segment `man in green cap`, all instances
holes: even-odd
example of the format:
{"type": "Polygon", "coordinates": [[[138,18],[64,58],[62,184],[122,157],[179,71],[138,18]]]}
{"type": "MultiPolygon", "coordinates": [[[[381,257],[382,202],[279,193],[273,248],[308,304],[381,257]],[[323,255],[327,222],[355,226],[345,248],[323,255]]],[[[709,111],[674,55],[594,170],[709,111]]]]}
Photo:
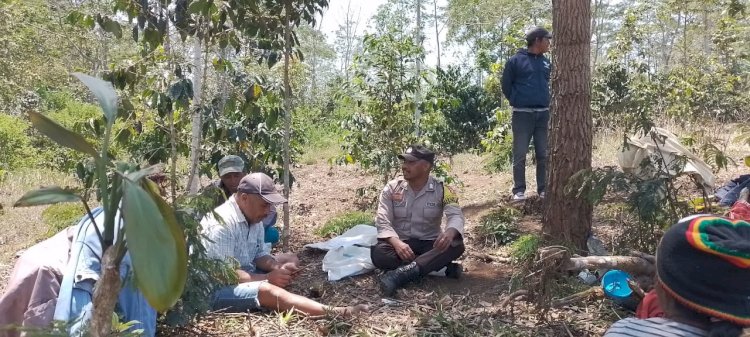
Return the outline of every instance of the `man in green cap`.
{"type": "Polygon", "coordinates": [[[227,155],[218,162],[218,168],[219,178],[213,182],[209,186],[205,188],[202,194],[211,198],[214,202],[214,208],[224,203],[230,196],[236,192],[240,181],[245,176],[244,169],[244,161],[239,156],[233,155],[227,155]]]}

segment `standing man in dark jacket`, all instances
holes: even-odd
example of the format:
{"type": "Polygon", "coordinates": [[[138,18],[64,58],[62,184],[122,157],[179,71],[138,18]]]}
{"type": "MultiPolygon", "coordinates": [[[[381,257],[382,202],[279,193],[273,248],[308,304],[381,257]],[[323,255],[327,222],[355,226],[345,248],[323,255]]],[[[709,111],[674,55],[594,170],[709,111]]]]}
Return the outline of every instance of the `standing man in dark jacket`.
{"type": "Polygon", "coordinates": [[[521,49],[506,62],[502,77],[502,90],[504,95],[509,101],[512,108],[512,126],[513,140],[512,149],[514,186],[512,190],[513,200],[520,201],[525,200],[526,182],[525,175],[526,157],[530,143],[533,137],[537,165],[536,169],[537,191],[540,197],[544,198],[546,169],[548,124],[549,120],[550,88],[549,84],[551,68],[550,60],[543,55],[549,51],[551,35],[545,28],[537,27],[526,33],[527,49],[521,49]]]}

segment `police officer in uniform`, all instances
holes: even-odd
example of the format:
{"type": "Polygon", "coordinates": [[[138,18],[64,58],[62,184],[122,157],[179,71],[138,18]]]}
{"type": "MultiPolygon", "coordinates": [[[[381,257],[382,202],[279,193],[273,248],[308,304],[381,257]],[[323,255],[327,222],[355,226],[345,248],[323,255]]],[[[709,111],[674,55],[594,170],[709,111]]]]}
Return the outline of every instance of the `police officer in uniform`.
{"type": "Polygon", "coordinates": [[[420,145],[412,145],[402,154],[398,156],[402,163],[402,177],[390,181],[381,192],[375,221],[378,232],[378,242],[371,250],[371,260],[377,268],[387,270],[380,279],[380,284],[386,296],[393,296],[397,289],[430,273],[446,267],[446,276],[456,278],[461,274],[461,266],[452,262],[463,254],[464,217],[455,194],[430,174],[435,158],[435,153],[420,145]],[[441,227],[443,213],[447,219],[445,231],[441,227]]]}

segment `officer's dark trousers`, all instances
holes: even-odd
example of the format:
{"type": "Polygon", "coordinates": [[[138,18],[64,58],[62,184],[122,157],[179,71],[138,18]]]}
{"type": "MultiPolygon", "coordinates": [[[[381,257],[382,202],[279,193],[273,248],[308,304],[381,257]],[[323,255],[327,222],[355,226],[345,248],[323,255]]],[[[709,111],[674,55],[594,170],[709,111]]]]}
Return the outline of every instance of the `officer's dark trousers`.
{"type": "MultiPolygon", "coordinates": [[[[415,260],[420,269],[420,273],[424,275],[441,269],[462,255],[465,249],[462,239],[456,239],[446,251],[441,252],[433,248],[434,240],[424,240],[410,239],[403,242],[407,243],[417,257],[415,260]]],[[[392,245],[384,239],[378,239],[377,244],[371,248],[371,258],[375,267],[385,270],[391,270],[412,261],[405,261],[400,258],[392,245]]]]}

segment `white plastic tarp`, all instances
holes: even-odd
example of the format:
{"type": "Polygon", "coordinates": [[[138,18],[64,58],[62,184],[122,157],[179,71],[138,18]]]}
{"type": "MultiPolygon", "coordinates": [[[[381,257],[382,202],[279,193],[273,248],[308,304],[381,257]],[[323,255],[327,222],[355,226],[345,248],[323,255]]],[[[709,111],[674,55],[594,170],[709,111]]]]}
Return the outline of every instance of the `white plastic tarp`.
{"type": "Polygon", "coordinates": [[[683,157],[687,159],[682,172],[693,175],[702,184],[704,188],[712,190],[715,183],[715,178],[710,167],[702,160],[683,146],[675,135],[665,129],[659,128],[653,128],[652,131],[658,135],[656,138],[664,141],[663,145],[660,141],[655,142],[650,134],[638,139],[631,137],[628,140],[628,147],[624,149],[619,155],[619,163],[624,172],[628,173],[632,173],[642,177],[652,177],[655,172],[649,169],[645,170],[641,167],[642,162],[654,154],[661,154],[668,168],[670,168],[670,174],[678,174],[671,169],[679,158],[683,157]]]}
{"type": "Polygon", "coordinates": [[[327,241],[305,245],[305,247],[319,249],[326,251],[340,247],[356,245],[365,246],[372,246],[376,244],[377,240],[377,230],[374,226],[361,224],[355,226],[338,236],[327,241]]]}
{"type": "Polygon", "coordinates": [[[328,251],[323,260],[322,269],[328,273],[328,281],[334,281],[339,280],[345,277],[363,274],[375,269],[370,257],[370,246],[376,245],[377,239],[377,230],[374,226],[368,225],[358,225],[348,230],[341,235],[324,242],[309,244],[304,247],[319,249],[328,251]]]}
{"type": "Polygon", "coordinates": [[[350,246],[343,246],[331,250],[327,252],[323,260],[322,269],[327,272],[329,281],[335,281],[350,276],[363,274],[375,269],[370,256],[370,247],[350,246]]]}

